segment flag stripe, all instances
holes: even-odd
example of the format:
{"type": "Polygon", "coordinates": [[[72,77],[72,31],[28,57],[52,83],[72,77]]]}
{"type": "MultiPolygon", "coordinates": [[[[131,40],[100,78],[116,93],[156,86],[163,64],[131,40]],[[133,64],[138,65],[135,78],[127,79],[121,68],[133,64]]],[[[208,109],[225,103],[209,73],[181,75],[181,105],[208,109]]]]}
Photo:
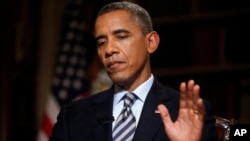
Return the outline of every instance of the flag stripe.
{"type": "Polygon", "coordinates": [[[48,136],[46,135],[45,134],[43,130],[41,130],[38,132],[37,139],[39,141],[48,141],[48,136]]]}
{"type": "Polygon", "coordinates": [[[51,121],[47,115],[45,114],[43,118],[43,127],[42,128],[44,132],[46,135],[46,136],[50,136],[52,131],[52,129],[53,123],[52,125],[51,121]]]}
{"type": "Polygon", "coordinates": [[[50,94],[48,98],[48,102],[46,106],[46,116],[48,116],[48,119],[52,122],[50,123],[54,123],[56,122],[56,118],[59,112],[60,108],[60,106],[52,94],[50,94]]]}
{"type": "Polygon", "coordinates": [[[90,34],[86,34],[84,27],[83,17],[81,7],[79,1],[71,1],[66,7],[63,19],[62,26],[61,41],[60,41],[54,73],[54,76],[52,81],[51,92],[48,97],[43,118],[42,126],[39,132],[37,137],[37,141],[47,141],[51,135],[53,126],[57,120],[57,116],[62,106],[67,104],[77,99],[86,97],[89,95],[88,88],[88,83],[85,77],[85,73],[87,62],[87,48],[90,42],[89,38],[90,34]]]}

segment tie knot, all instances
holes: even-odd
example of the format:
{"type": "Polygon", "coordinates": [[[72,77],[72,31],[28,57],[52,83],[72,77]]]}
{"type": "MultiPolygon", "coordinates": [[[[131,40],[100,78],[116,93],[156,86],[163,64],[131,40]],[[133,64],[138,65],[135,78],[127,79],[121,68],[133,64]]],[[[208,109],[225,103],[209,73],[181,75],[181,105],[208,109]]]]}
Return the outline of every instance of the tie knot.
{"type": "Polygon", "coordinates": [[[133,93],[127,93],[124,97],[124,106],[127,107],[131,107],[138,98],[137,95],[136,95],[133,93]]]}

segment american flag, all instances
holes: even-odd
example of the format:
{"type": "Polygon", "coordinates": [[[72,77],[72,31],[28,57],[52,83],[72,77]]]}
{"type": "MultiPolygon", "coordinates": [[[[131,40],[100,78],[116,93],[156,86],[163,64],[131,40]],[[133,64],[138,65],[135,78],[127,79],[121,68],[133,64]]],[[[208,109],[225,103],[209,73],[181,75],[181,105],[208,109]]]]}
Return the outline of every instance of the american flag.
{"type": "Polygon", "coordinates": [[[62,35],[57,57],[54,76],[52,84],[51,93],[48,98],[43,118],[42,125],[37,137],[37,141],[47,141],[52,132],[52,128],[55,122],[61,106],[66,104],[81,97],[85,97],[89,95],[88,88],[89,84],[86,80],[85,74],[85,70],[87,63],[87,49],[90,41],[89,34],[86,34],[84,25],[82,11],[81,13],[80,3],[70,2],[67,6],[64,15],[61,35],[62,35]]]}

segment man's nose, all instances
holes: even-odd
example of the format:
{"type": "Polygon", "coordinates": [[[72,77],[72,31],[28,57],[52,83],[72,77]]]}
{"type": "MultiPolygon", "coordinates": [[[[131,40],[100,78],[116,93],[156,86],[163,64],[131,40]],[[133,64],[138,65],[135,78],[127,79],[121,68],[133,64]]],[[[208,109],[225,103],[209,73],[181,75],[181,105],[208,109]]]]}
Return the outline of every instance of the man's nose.
{"type": "Polygon", "coordinates": [[[107,58],[119,52],[118,49],[114,43],[110,42],[108,42],[106,47],[105,54],[106,59],[107,58]]]}

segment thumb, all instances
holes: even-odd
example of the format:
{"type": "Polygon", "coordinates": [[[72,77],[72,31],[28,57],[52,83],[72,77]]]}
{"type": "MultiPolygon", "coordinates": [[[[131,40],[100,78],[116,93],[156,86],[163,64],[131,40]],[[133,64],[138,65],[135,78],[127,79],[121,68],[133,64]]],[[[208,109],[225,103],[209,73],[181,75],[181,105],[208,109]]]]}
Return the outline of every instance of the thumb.
{"type": "Polygon", "coordinates": [[[165,126],[165,128],[173,123],[172,122],[172,121],[167,108],[165,105],[161,104],[159,104],[158,107],[158,109],[160,113],[160,115],[165,126]]]}

